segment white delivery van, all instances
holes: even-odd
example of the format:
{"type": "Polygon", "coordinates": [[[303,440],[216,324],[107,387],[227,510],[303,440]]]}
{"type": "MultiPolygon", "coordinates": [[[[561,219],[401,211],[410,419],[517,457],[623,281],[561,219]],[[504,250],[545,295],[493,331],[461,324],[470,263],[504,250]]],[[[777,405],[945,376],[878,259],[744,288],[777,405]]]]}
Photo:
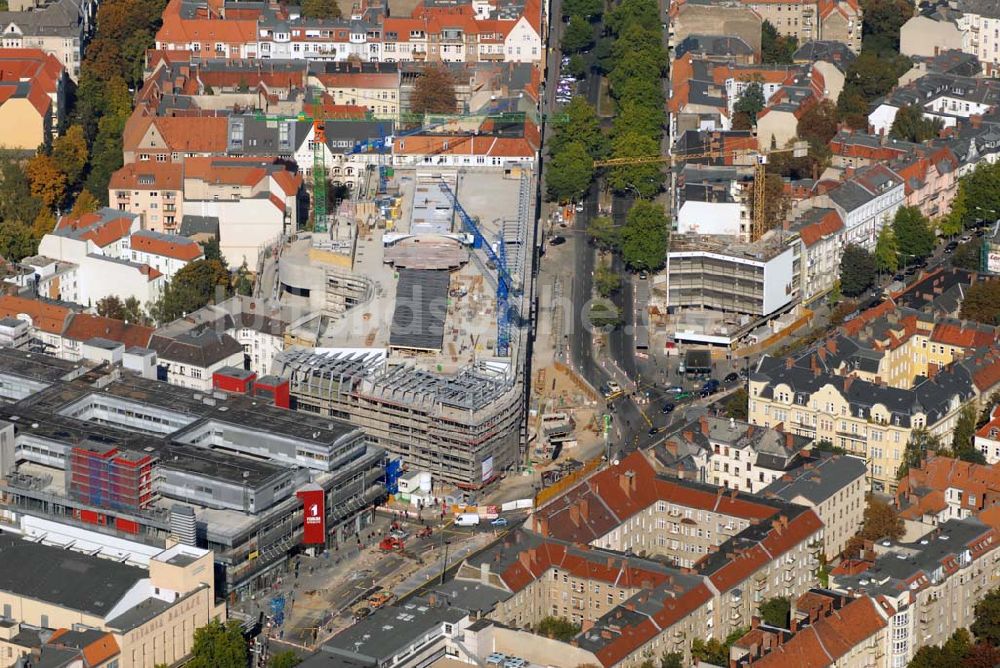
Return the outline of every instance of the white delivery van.
{"type": "Polygon", "coordinates": [[[480,517],[478,514],[470,513],[464,513],[457,516],[454,522],[456,526],[476,526],[480,524],[480,517]]]}

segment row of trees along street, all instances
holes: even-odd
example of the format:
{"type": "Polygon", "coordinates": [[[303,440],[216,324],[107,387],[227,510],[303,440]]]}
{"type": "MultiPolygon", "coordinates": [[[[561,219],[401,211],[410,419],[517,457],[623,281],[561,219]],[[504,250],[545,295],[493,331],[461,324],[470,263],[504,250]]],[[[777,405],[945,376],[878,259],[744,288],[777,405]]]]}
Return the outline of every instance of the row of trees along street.
{"type": "MultiPolygon", "coordinates": [[[[659,9],[655,0],[625,0],[604,17],[605,34],[594,44],[592,22],[602,18],[602,4],[593,0],[574,0],[563,5],[569,20],[562,44],[563,53],[573,58],[593,48],[593,72],[606,76],[615,112],[610,134],[603,129],[595,109],[581,97],[574,97],[557,118],[549,145],[550,160],[546,176],[547,197],[552,201],[567,202],[582,199],[595,178],[594,161],[610,158],[659,157],[666,120],[662,80],[666,73],[659,9]]],[[[618,229],[608,217],[600,216],[591,221],[590,238],[602,250],[620,253],[626,265],[635,270],[657,269],[664,264],[667,246],[668,219],[662,206],[649,201],[662,191],[664,178],[661,164],[611,166],[607,173],[607,185],[619,194],[632,193],[639,198],[629,211],[624,225],[618,229]]]]}

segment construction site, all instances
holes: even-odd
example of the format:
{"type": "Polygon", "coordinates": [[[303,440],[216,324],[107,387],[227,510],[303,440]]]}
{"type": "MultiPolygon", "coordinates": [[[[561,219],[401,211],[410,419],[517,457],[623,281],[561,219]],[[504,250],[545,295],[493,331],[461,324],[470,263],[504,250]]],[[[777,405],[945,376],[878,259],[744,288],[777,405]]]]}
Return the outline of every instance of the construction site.
{"type": "Polygon", "coordinates": [[[313,232],[298,234],[282,246],[277,264],[276,297],[303,313],[286,332],[286,350],[276,358],[271,372],[288,378],[297,409],[349,420],[414,470],[427,470],[465,488],[479,488],[517,465],[524,457],[524,382],[530,333],[535,235],[535,178],[532,164],[519,168],[395,168],[370,199],[357,198],[340,203],[313,232]]]}

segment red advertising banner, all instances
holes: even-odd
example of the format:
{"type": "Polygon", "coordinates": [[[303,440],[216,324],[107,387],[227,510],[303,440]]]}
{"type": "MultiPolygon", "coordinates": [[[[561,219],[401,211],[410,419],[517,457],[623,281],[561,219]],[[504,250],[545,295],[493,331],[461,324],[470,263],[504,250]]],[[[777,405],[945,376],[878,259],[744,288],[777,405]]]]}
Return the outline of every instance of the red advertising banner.
{"type": "Polygon", "coordinates": [[[297,496],[303,501],[304,532],[302,544],[325,544],[325,492],[318,486],[310,485],[297,492],[297,496]]]}

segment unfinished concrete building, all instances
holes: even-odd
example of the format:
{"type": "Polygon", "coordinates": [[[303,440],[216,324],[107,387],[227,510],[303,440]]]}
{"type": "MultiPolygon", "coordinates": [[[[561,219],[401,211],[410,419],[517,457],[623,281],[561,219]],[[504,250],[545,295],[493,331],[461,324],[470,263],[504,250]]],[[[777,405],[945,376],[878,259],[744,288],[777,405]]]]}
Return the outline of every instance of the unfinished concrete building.
{"type": "Polygon", "coordinates": [[[518,458],[523,400],[521,384],[509,362],[481,362],[465,367],[455,375],[443,375],[391,361],[382,350],[286,350],[275,360],[274,373],[290,379],[290,388],[297,410],[345,419],[365,431],[370,440],[403,459],[415,470],[428,470],[464,488],[478,488],[515,464],[518,458]]]}

